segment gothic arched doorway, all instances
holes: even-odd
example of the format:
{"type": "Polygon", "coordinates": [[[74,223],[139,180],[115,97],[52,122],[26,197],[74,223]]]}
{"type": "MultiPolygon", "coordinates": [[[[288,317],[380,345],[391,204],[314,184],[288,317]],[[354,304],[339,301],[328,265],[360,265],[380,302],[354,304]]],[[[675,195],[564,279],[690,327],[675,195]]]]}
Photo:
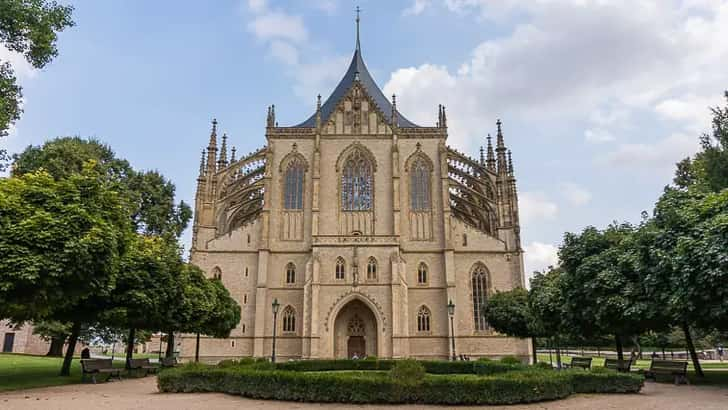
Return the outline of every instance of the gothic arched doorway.
{"type": "Polygon", "coordinates": [[[376,317],[369,307],[359,300],[353,300],[340,309],[336,317],[334,327],[334,354],[336,358],[349,358],[356,357],[360,358],[377,355],[377,324],[376,317]]]}

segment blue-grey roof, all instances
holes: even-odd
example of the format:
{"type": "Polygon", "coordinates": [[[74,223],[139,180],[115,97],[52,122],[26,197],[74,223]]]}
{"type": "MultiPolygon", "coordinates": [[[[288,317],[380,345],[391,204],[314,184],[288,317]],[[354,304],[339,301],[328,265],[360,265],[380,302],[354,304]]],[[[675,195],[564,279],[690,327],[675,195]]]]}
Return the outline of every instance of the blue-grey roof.
{"type": "MultiPolygon", "coordinates": [[[[360,47],[357,47],[347,72],[331,94],[321,107],[321,120],[324,124],[333,113],[340,100],[344,97],[356,80],[357,74],[361,84],[390,124],[392,123],[392,105],[378,86],[368,71],[361,55],[360,47]]],[[[420,127],[407,119],[397,110],[398,122],[398,126],[407,128],[420,127]]],[[[294,127],[316,127],[316,115],[315,113],[305,121],[294,127]]]]}

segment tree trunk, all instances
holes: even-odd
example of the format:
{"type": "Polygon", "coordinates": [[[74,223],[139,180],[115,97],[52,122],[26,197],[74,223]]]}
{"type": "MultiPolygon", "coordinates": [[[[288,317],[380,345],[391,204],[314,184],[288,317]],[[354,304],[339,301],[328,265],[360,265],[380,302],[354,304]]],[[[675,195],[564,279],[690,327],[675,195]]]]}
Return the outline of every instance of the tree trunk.
{"type": "Polygon", "coordinates": [[[662,359],[665,360],[666,358],[665,352],[665,348],[663,346],[662,351],[662,359]]]}
{"type": "Polygon", "coordinates": [[[197,333],[196,336],[195,358],[195,363],[199,362],[199,356],[200,338],[200,333],[197,333]]]}
{"type": "Polygon", "coordinates": [[[700,377],[705,377],[697,355],[690,332],[688,324],[684,324],[683,329],[687,345],[694,367],[696,375],[700,377]]]}
{"type": "Polygon", "coordinates": [[[52,337],[49,350],[46,356],[57,357],[63,357],[63,347],[66,339],[65,335],[64,337],[52,337]]]}
{"type": "Polygon", "coordinates": [[[75,351],[76,344],[80,333],[81,328],[81,324],[75,321],[72,326],[71,333],[69,337],[68,343],[68,347],[63,361],[62,368],[60,374],[62,376],[70,376],[70,369],[72,361],[75,351]]]}
{"type": "Polygon", "coordinates": [[[130,328],[127,343],[126,357],[126,361],[125,368],[130,371],[131,368],[131,361],[133,356],[133,352],[135,339],[135,328],[130,328]]]}
{"type": "Polygon", "coordinates": [[[534,337],[531,338],[532,350],[533,364],[535,364],[538,362],[537,353],[537,347],[536,338],[534,337]]]}
{"type": "Polygon", "coordinates": [[[556,348],[556,354],[557,368],[560,369],[562,368],[561,352],[560,347],[557,343],[556,348]]]}
{"type": "Polygon", "coordinates": [[[621,361],[624,360],[623,353],[623,347],[621,338],[619,335],[615,335],[615,339],[617,354],[617,359],[621,361]]]}
{"type": "Polygon", "coordinates": [[[167,345],[165,355],[165,357],[170,358],[174,356],[174,333],[173,331],[169,331],[167,335],[167,345]]]}

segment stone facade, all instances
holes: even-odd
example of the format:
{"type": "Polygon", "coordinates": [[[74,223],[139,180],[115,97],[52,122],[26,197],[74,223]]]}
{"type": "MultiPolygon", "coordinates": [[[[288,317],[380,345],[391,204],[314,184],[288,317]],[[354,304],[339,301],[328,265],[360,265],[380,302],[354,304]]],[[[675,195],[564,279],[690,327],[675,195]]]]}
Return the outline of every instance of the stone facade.
{"type": "MultiPolygon", "coordinates": [[[[319,98],[315,115],[296,127],[278,127],[273,106],[269,108],[264,147],[240,159],[228,156],[226,135],[218,148],[217,124],[214,120],[209,145],[203,153],[197,185],[191,261],[221,280],[242,307],[242,320],[227,340],[202,337],[200,352],[205,360],[245,356],[265,357],[271,355],[274,319],[271,305],[275,299],[281,304],[276,319],[276,354],[280,359],[367,356],[398,358],[444,359],[452,355],[450,337],[454,336],[456,353],[474,357],[514,355],[527,359],[530,354],[530,341],[502,336],[492,331],[482,319],[478,308],[492,292],[524,285],[516,186],[510,154],[506,149],[499,121],[495,150],[488,139],[487,158],[483,148],[478,161],[447,146],[447,114],[441,106],[435,127],[419,127],[402,116],[394,102],[385,98],[369,74],[357,46],[349,71],[324,105],[319,98]],[[447,306],[451,300],[455,306],[452,335],[447,306]]],[[[183,336],[180,356],[194,356],[195,337],[183,336]]]]}
{"type": "MultiPolygon", "coordinates": [[[[33,324],[27,324],[17,327],[12,326],[9,322],[4,320],[0,322],[0,352],[13,353],[18,353],[34,355],[44,355],[48,353],[50,346],[50,342],[33,333],[34,329],[33,324]]],[[[78,355],[85,346],[79,342],[76,346],[75,351],[78,355]]],[[[64,353],[67,347],[67,343],[64,347],[64,353]]]]}

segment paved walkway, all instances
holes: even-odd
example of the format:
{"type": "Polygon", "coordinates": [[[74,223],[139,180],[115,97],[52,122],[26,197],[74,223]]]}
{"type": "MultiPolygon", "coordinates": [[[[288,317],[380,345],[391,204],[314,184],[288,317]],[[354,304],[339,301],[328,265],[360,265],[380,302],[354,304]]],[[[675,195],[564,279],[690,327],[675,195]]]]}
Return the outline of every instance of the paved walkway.
{"type": "MultiPolygon", "coordinates": [[[[157,392],[155,376],[145,378],[105,383],[96,385],[90,384],[62,386],[4,393],[0,393],[0,409],[48,410],[61,409],[83,410],[88,409],[201,409],[271,410],[276,409],[364,409],[369,410],[403,408],[408,410],[431,409],[444,410],[446,406],[393,406],[321,404],[252,400],[240,397],[214,393],[202,394],[163,394],[157,392]]],[[[511,410],[532,409],[656,409],[664,410],[683,409],[725,410],[728,406],[728,388],[647,383],[641,394],[631,395],[576,395],[565,400],[537,403],[529,405],[486,408],[511,410]]],[[[466,407],[473,410],[478,407],[466,407]]]]}

